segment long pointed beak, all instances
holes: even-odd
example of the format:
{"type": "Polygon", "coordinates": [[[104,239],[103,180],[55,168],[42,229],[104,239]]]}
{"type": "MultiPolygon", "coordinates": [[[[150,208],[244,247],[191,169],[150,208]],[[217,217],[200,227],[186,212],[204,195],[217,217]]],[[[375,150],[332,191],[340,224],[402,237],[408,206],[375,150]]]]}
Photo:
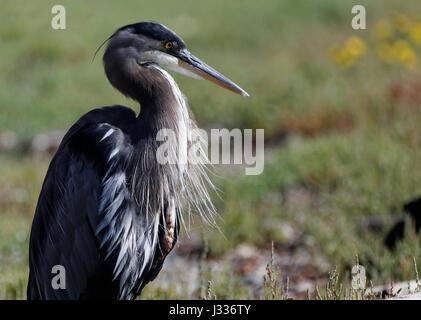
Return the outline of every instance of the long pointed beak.
{"type": "Polygon", "coordinates": [[[179,67],[187,70],[197,75],[201,78],[211,81],[220,86],[243,96],[249,96],[249,94],[229,79],[193,55],[187,50],[185,49],[180,51],[177,57],[179,60],[179,67]]]}

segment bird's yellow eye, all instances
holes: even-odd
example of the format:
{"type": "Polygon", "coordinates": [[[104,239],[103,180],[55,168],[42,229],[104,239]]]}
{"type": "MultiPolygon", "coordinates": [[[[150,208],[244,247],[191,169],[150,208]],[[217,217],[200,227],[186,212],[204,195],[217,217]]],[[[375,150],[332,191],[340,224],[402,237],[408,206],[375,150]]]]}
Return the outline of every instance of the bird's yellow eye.
{"type": "Polygon", "coordinates": [[[165,45],[166,50],[167,49],[171,49],[173,47],[173,43],[171,42],[166,42],[165,45]]]}

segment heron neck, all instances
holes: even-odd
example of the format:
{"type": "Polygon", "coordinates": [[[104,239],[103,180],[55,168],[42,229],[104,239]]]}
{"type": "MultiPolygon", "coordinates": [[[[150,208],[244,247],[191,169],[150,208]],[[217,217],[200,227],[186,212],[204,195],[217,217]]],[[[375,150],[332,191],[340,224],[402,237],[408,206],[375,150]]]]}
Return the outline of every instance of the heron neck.
{"type": "MultiPolygon", "coordinates": [[[[177,85],[170,75],[163,70],[162,73],[166,80],[166,85],[159,86],[161,91],[160,94],[154,94],[154,99],[147,99],[141,103],[141,111],[138,117],[139,125],[137,126],[140,136],[138,142],[138,150],[142,150],[147,146],[149,151],[153,151],[156,160],[160,159],[164,161],[159,164],[173,164],[177,166],[159,166],[157,174],[165,167],[165,176],[170,179],[172,187],[182,182],[188,160],[188,145],[191,140],[191,134],[192,122],[189,116],[187,104],[177,85]],[[145,140],[151,142],[145,144],[145,140]]],[[[151,154],[151,152],[142,152],[146,154],[151,154]]]]}
{"type": "Polygon", "coordinates": [[[142,132],[153,134],[155,139],[157,133],[162,129],[172,130],[177,135],[185,135],[190,125],[190,119],[187,104],[178,86],[173,79],[167,72],[160,68],[156,67],[161,73],[165,80],[161,82],[158,93],[145,97],[140,101],[141,105],[141,111],[138,118],[142,132]]]}

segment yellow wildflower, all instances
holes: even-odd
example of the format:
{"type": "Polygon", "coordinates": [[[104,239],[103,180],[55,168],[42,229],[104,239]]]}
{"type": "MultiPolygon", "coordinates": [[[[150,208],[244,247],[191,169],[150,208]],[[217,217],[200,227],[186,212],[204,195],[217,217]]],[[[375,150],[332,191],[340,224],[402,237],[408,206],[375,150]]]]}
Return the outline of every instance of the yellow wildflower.
{"type": "Polygon", "coordinates": [[[412,23],[409,17],[403,14],[396,14],[395,19],[395,24],[396,28],[399,32],[404,33],[406,34],[410,32],[412,23]]]}
{"type": "Polygon", "coordinates": [[[335,45],[330,48],[330,54],[335,63],[340,65],[345,68],[351,67],[359,57],[365,54],[366,50],[366,45],[364,41],[358,37],[353,36],[346,40],[345,44],[339,45],[335,45]]]}
{"type": "Polygon", "coordinates": [[[416,67],[418,63],[418,58],[416,53],[411,46],[408,41],[404,40],[398,40],[393,45],[394,49],[394,53],[397,59],[406,67],[410,69],[416,67]]]}
{"type": "Polygon", "coordinates": [[[347,53],[341,46],[335,45],[330,48],[330,54],[335,63],[336,63],[344,67],[347,67],[353,64],[352,57],[349,55],[347,53]]]}
{"type": "Polygon", "coordinates": [[[364,54],[366,50],[366,46],[363,40],[362,40],[358,37],[354,36],[347,39],[345,46],[345,50],[347,50],[350,55],[354,57],[358,57],[364,54]]]}
{"type": "Polygon", "coordinates": [[[414,23],[410,31],[410,36],[413,42],[417,44],[417,45],[421,45],[421,23],[419,22],[415,23],[414,23]]]}

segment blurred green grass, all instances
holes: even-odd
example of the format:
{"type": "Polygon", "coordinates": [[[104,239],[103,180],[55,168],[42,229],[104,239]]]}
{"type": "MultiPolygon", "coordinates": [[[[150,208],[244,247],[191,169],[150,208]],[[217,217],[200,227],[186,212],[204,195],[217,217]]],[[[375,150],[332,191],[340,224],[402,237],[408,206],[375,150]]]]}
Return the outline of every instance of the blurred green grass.
{"type": "MultiPolygon", "coordinates": [[[[100,43],[118,27],[135,21],[151,20],[163,23],[183,37],[192,52],[238,83],[252,95],[247,100],[208,83],[174,75],[186,95],[200,125],[204,127],[218,126],[246,128],[264,128],[267,140],[286,131],[290,137],[285,144],[275,147],[262,175],[217,179],[216,183],[222,190],[223,201],[216,199],[222,222],[223,237],[216,231],[209,231],[210,252],[217,256],[245,241],[266,248],[272,239],[280,245],[286,240],[279,226],[285,223],[304,233],[304,246],[345,272],[357,253],[376,284],[413,278],[412,256],[419,257],[420,241],[410,232],[393,254],[382,246],[383,234],[377,236],[357,227],[359,219],[374,213],[389,219],[387,213],[400,213],[402,203],[421,194],[421,165],[419,161],[421,102],[393,89],[421,82],[419,67],[411,70],[381,62],[375,52],[373,36],[375,22],[399,11],[414,19],[421,17],[421,4],[415,0],[408,0],[403,4],[392,0],[360,1],[367,9],[368,31],[353,31],[350,26],[352,1],[319,0],[315,1],[244,0],[240,2],[216,0],[202,5],[193,0],[148,2],[132,1],[61,1],[67,11],[67,31],[55,31],[50,26],[52,1],[35,2],[3,0],[0,4],[0,132],[11,131],[24,140],[44,131],[66,129],[88,110],[102,105],[123,104],[138,110],[138,106],[114,90],[104,76],[100,55],[91,63],[93,53],[100,43]],[[359,36],[367,43],[368,51],[352,68],[340,68],[329,56],[329,46],[342,42],[350,36],[359,36]],[[295,190],[304,191],[306,196],[297,199],[288,195],[295,190]]],[[[25,298],[28,234],[37,198],[50,158],[12,153],[0,154],[0,298],[25,298]]],[[[147,297],[178,297],[158,292],[147,291],[147,297]]]]}

